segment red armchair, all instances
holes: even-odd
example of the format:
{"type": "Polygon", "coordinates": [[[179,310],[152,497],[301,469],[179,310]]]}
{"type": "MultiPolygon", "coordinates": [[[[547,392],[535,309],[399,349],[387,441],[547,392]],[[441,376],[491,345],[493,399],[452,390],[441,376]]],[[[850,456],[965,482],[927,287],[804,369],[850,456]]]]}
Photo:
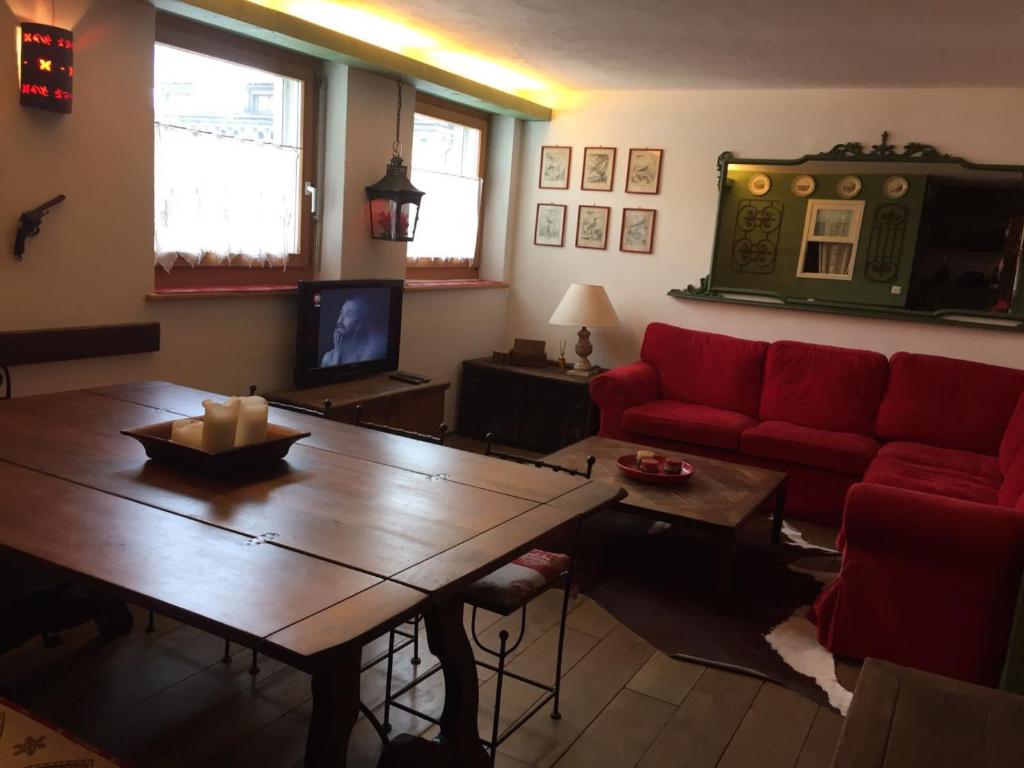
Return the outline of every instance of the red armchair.
{"type": "Polygon", "coordinates": [[[986,685],[995,685],[999,680],[1024,559],[1024,497],[1013,509],[862,482],[852,487],[847,498],[840,543],[844,560],[839,578],[828,587],[815,605],[810,618],[818,623],[818,641],[837,654],[860,658],[872,656],[986,685]]]}

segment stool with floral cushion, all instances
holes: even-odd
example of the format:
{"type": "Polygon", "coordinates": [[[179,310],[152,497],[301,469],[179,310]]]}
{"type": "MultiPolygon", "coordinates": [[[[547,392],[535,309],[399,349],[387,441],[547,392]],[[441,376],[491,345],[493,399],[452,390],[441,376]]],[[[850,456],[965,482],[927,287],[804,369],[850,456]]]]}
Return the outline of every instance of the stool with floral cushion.
{"type": "MultiPolygon", "coordinates": [[[[565,632],[569,601],[573,591],[572,580],[577,546],[582,525],[582,521],[576,523],[572,555],[533,549],[468,586],[463,592],[463,601],[472,607],[471,636],[478,648],[496,659],[495,664],[477,658],[477,665],[496,673],[496,687],[492,725],[489,738],[481,739],[489,752],[491,764],[495,763],[498,746],[549,703],[553,702],[551,714],[552,719],[561,719],[559,705],[565,632]],[[559,624],[559,635],[553,682],[546,684],[506,670],[507,657],[516,651],[525,636],[527,605],[548,590],[559,585],[564,589],[559,624]],[[543,695],[499,734],[502,687],[506,676],[544,691],[543,695]],[[499,632],[497,648],[488,647],[481,639],[477,627],[477,615],[481,609],[504,616],[520,611],[518,637],[510,644],[510,633],[504,629],[499,632]]],[[[437,664],[395,692],[391,691],[391,660],[389,656],[383,724],[386,731],[390,729],[390,708],[395,707],[437,725],[440,721],[397,700],[440,669],[437,664]]],[[[490,435],[488,435],[486,455],[521,463],[528,463],[555,471],[590,478],[595,458],[589,457],[584,471],[492,450],[490,435]]],[[[390,647],[394,645],[395,633],[391,633],[390,647]]]]}
{"type": "MultiPolygon", "coordinates": [[[[477,658],[477,665],[496,673],[496,687],[492,726],[489,738],[482,739],[489,752],[493,766],[498,746],[549,702],[553,701],[551,718],[560,719],[559,702],[564,640],[569,601],[572,591],[572,575],[573,559],[570,555],[533,549],[467,587],[462,595],[465,603],[472,606],[471,635],[474,642],[481,650],[495,658],[495,664],[477,658]],[[531,679],[505,669],[508,656],[517,650],[525,634],[527,606],[532,600],[556,585],[564,587],[559,626],[559,636],[553,682],[549,684],[531,679]],[[500,712],[503,682],[507,676],[545,692],[530,708],[499,733],[500,712]],[[510,644],[510,631],[501,629],[497,648],[490,647],[483,642],[477,629],[477,616],[480,609],[507,616],[520,611],[518,635],[510,644]]],[[[386,730],[390,728],[390,708],[395,707],[435,724],[439,724],[438,720],[397,700],[420,683],[440,670],[440,665],[436,665],[398,690],[390,692],[390,674],[388,675],[383,724],[386,730]]]]}

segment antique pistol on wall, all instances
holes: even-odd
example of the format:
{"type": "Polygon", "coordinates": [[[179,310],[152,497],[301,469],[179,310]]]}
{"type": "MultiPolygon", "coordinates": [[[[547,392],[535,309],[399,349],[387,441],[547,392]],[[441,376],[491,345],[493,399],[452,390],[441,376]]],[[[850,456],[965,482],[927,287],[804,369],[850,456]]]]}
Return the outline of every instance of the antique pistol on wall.
{"type": "Polygon", "coordinates": [[[18,261],[21,261],[24,253],[26,239],[39,234],[42,218],[52,207],[65,200],[65,194],[60,194],[35,208],[21,213],[14,245],[14,254],[18,261]]]}

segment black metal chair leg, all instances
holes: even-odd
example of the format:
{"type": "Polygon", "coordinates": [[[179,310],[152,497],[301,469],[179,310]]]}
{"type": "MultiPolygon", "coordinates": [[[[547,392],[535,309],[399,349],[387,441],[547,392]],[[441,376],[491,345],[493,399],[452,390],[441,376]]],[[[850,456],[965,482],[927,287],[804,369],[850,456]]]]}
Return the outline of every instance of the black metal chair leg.
{"type": "Polygon", "coordinates": [[[413,654],[411,662],[414,666],[420,664],[421,660],[419,654],[419,627],[421,619],[421,615],[416,615],[413,620],[413,654]]]}
{"type": "Polygon", "coordinates": [[[251,665],[249,671],[250,675],[255,675],[259,673],[260,669],[258,665],[258,654],[256,651],[252,651],[252,658],[251,665]]]}
{"type": "Polygon", "coordinates": [[[384,715],[382,725],[384,732],[389,733],[391,729],[390,716],[393,668],[394,649],[395,641],[395,629],[389,630],[389,645],[387,658],[385,698],[384,707],[384,715]]]}
{"type": "Polygon", "coordinates": [[[389,738],[386,730],[369,707],[361,701],[359,706],[362,713],[371,724],[381,741],[385,749],[389,743],[389,738]]]}
{"type": "Polygon", "coordinates": [[[499,637],[500,642],[498,660],[495,701],[491,737],[489,746],[491,768],[495,765],[498,740],[501,702],[505,662],[507,654],[507,643],[509,636],[508,630],[501,630],[499,637]]]}
{"type": "MultiPolygon", "coordinates": [[[[583,524],[581,520],[576,526],[573,545],[565,584],[560,621],[553,696],[553,706],[551,715],[552,719],[560,720],[560,694],[565,632],[566,628],[568,607],[572,592],[575,574],[576,560],[579,550],[583,524]]],[[[588,461],[588,476],[594,462],[588,461]]]]}
{"type": "Polygon", "coordinates": [[[148,621],[144,631],[148,634],[152,634],[155,630],[155,616],[154,612],[151,608],[148,612],[148,621]]]}
{"type": "Polygon", "coordinates": [[[570,577],[565,586],[565,593],[563,597],[559,633],[555,671],[553,706],[551,714],[551,719],[560,720],[561,716],[559,708],[560,698],[561,675],[563,658],[564,642],[567,618],[568,606],[571,595],[572,585],[570,577]]]}
{"type": "Polygon", "coordinates": [[[231,662],[230,648],[230,641],[225,638],[224,643],[224,654],[221,660],[223,664],[227,664],[231,662]]]}

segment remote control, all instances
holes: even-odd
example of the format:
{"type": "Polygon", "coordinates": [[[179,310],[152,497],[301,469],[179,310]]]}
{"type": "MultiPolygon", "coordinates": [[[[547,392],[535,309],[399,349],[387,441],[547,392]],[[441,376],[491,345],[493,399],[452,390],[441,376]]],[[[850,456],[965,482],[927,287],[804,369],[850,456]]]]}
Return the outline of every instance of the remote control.
{"type": "Polygon", "coordinates": [[[392,379],[416,385],[426,383],[430,381],[430,378],[416,374],[399,371],[389,375],[392,379]]]}

